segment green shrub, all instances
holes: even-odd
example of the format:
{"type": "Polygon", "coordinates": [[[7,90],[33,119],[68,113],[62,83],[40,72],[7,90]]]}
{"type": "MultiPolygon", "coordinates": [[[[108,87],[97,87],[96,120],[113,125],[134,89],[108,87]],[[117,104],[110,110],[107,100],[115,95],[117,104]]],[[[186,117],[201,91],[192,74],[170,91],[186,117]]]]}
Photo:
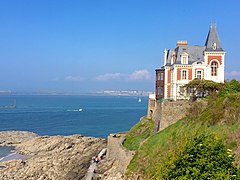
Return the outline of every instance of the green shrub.
{"type": "Polygon", "coordinates": [[[236,80],[232,80],[228,82],[227,82],[223,88],[220,92],[220,96],[224,96],[228,94],[232,94],[240,92],[239,86],[239,82],[236,80]]]}
{"type": "Polygon", "coordinates": [[[173,168],[169,170],[168,174],[167,179],[240,179],[239,169],[235,167],[233,163],[235,158],[231,151],[232,150],[227,149],[225,145],[223,144],[222,140],[215,135],[201,135],[195,138],[187,143],[184,149],[178,158],[174,161],[172,166],[173,168]]]}

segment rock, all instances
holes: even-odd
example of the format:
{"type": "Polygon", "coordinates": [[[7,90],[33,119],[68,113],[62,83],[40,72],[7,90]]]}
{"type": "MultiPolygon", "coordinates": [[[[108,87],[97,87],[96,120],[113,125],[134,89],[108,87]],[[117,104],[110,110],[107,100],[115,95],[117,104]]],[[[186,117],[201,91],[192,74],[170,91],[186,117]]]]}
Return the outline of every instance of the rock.
{"type": "MultiPolygon", "coordinates": [[[[11,142],[15,145],[17,150],[23,154],[30,156],[30,158],[25,160],[14,160],[10,161],[0,162],[0,166],[4,166],[7,168],[0,168],[0,179],[4,180],[13,179],[29,180],[42,179],[74,180],[82,179],[85,175],[90,164],[92,157],[99,153],[102,148],[106,147],[106,140],[104,139],[89,137],[85,137],[80,135],[64,136],[46,136],[42,137],[35,134],[30,134],[23,132],[4,132],[10,137],[3,140],[6,142],[11,142]],[[18,139],[15,141],[13,137],[18,139]],[[26,135],[31,135],[31,139],[30,137],[26,135]]],[[[1,131],[0,136],[1,138],[1,131]]]]}
{"type": "Polygon", "coordinates": [[[32,139],[30,138],[37,137],[38,135],[32,132],[24,131],[0,131],[0,146],[6,146],[8,145],[15,146],[15,145],[20,143],[24,141],[25,140],[32,139]]]}

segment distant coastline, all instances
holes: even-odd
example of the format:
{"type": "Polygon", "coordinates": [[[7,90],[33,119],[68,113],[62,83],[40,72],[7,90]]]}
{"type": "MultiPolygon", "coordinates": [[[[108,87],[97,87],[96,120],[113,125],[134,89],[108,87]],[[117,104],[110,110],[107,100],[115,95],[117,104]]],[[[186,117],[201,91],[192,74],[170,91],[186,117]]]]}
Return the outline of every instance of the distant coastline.
{"type": "Polygon", "coordinates": [[[147,96],[153,92],[150,91],[132,90],[106,90],[102,91],[85,93],[71,92],[67,92],[49,91],[29,92],[21,92],[13,91],[7,90],[9,91],[0,91],[0,95],[70,95],[68,96],[74,95],[91,96],[147,96]]]}

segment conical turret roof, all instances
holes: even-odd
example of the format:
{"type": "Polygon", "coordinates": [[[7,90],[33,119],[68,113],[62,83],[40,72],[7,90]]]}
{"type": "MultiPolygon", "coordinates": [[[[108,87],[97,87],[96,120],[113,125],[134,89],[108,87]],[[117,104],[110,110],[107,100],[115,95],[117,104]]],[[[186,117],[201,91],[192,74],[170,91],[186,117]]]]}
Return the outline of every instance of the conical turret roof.
{"type": "Polygon", "coordinates": [[[222,47],[218,34],[216,27],[216,24],[212,24],[211,23],[210,28],[207,38],[205,45],[206,47],[206,51],[223,51],[222,47]]]}

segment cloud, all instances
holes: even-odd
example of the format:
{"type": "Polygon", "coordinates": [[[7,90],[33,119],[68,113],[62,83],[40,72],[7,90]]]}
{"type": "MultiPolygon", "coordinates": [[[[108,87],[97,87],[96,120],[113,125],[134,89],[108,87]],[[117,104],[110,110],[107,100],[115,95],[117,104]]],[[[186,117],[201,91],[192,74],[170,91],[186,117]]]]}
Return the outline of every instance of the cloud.
{"type": "Polygon", "coordinates": [[[116,80],[133,81],[144,81],[149,80],[151,79],[151,75],[150,75],[149,71],[148,71],[144,69],[145,70],[137,70],[130,74],[118,73],[108,73],[101,75],[97,76],[96,79],[96,80],[101,81],[107,81],[116,80]]]}
{"type": "Polygon", "coordinates": [[[122,78],[121,77],[124,75],[120,73],[108,73],[106,74],[97,76],[96,79],[96,80],[101,81],[106,81],[116,79],[122,78]]]}
{"type": "Polygon", "coordinates": [[[148,71],[144,69],[145,70],[137,70],[131,74],[129,76],[130,79],[133,80],[150,80],[151,79],[151,75],[150,75],[149,71],[148,71]]]}
{"type": "Polygon", "coordinates": [[[230,72],[226,72],[226,77],[230,79],[233,78],[240,79],[240,71],[232,71],[230,72]]]}
{"type": "Polygon", "coordinates": [[[78,76],[74,76],[68,75],[70,76],[66,76],[64,80],[67,81],[75,81],[76,82],[85,80],[83,79],[85,78],[78,76]]]}

